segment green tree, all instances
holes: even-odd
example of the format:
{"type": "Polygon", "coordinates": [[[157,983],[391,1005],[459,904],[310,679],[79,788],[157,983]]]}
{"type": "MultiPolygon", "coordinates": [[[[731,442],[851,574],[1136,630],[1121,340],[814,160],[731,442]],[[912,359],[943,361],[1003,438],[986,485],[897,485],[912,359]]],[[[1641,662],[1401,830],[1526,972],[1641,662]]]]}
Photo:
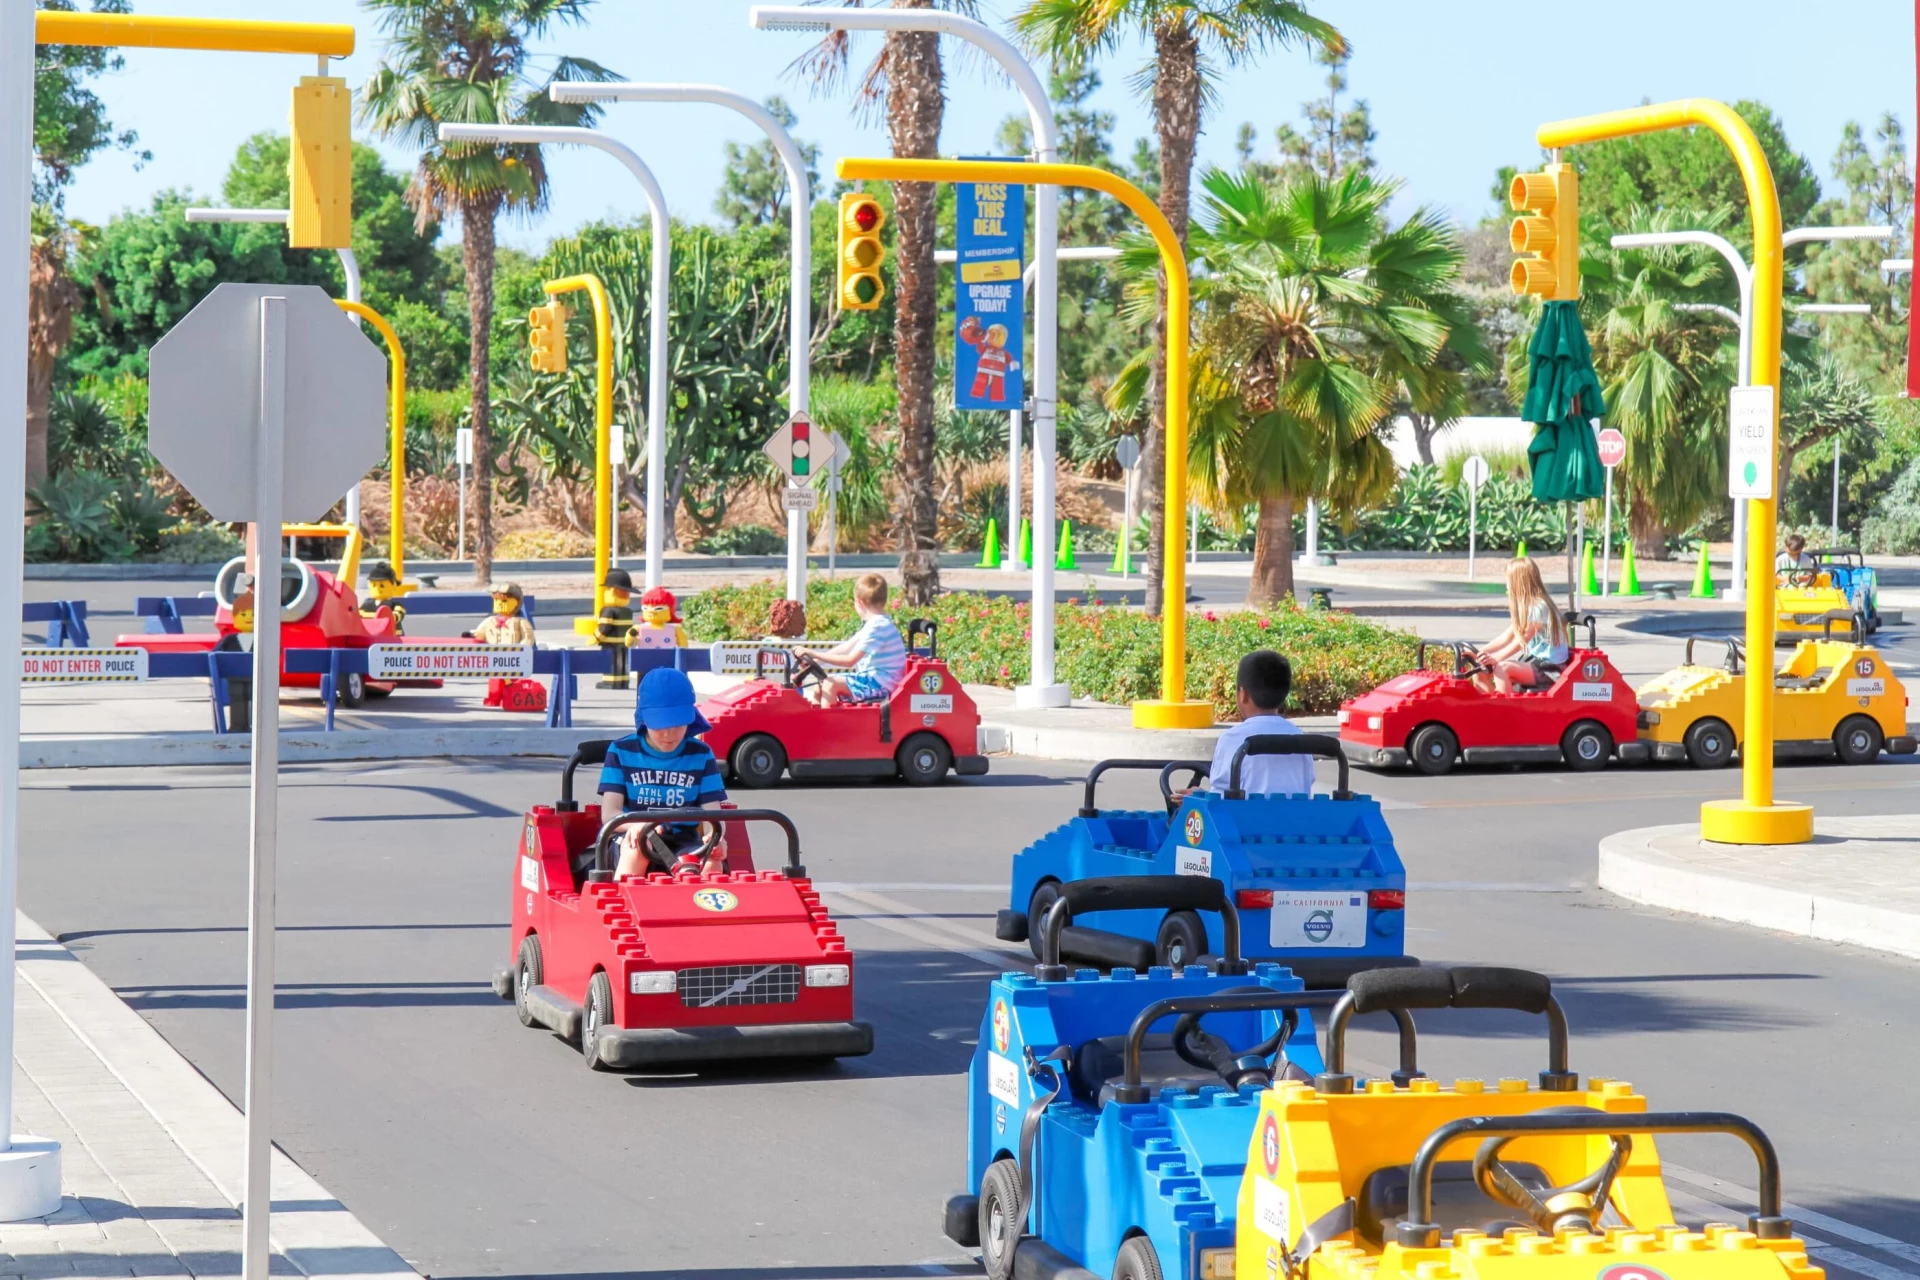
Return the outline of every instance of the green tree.
{"type": "Polygon", "coordinates": [[[1284,124],[1276,129],[1276,143],[1281,159],[1281,172],[1288,175],[1304,170],[1316,171],[1330,181],[1353,169],[1373,172],[1372,144],[1378,137],[1371,124],[1369,103],[1362,98],[1343,110],[1339,98],[1348,85],[1345,69],[1351,57],[1346,47],[1322,46],[1315,59],[1328,69],[1325,97],[1311,100],[1302,106],[1303,131],[1284,124]]]}
{"type": "Polygon", "coordinates": [[[417,148],[421,154],[407,196],[420,231],[455,213],[461,220],[463,277],[469,312],[469,370],[475,470],[475,578],[481,586],[491,582],[495,461],[489,394],[496,220],[502,211],[533,212],[545,207],[548,196],[547,170],[539,146],[441,143],[437,132],[442,123],[589,125],[599,118],[598,107],[553,103],[546,92],[553,80],[606,80],[613,76],[595,61],[569,57],[554,58],[550,75],[535,75],[531,44],[556,25],[581,22],[592,0],[367,0],[388,39],[383,58],[361,90],[361,117],[382,136],[417,148]]]}
{"type": "Polygon", "coordinates": [[[1880,395],[1899,394],[1904,386],[1908,318],[1877,264],[1911,245],[1915,187],[1899,119],[1886,112],[1875,127],[1871,146],[1858,122],[1848,122],[1830,168],[1842,191],[1816,208],[1811,220],[1827,226],[1891,226],[1895,233],[1890,241],[1847,241],[1808,246],[1804,280],[1808,297],[1817,302],[1869,303],[1874,309],[1870,315],[1820,317],[1820,342],[1840,366],[1880,395]]]}
{"type": "MultiPolygon", "coordinates": [[[[1856,471],[1879,450],[1881,430],[1878,402],[1864,381],[1845,369],[1832,356],[1822,356],[1813,363],[1796,365],[1788,371],[1782,402],[1779,446],[1777,493],[1782,494],[1782,521],[1824,526],[1832,517],[1832,474],[1828,466],[1833,442],[1838,441],[1845,457],[1854,459],[1856,471]]],[[[1859,515],[1844,502],[1848,495],[1843,484],[1840,529],[1859,524],[1859,515]]]]}
{"type": "MultiPolygon", "coordinates": [[[[1346,40],[1329,24],[1311,15],[1299,0],[1028,0],[1013,19],[1019,32],[1034,47],[1067,65],[1113,49],[1132,36],[1150,44],[1153,57],[1142,78],[1152,105],[1158,144],[1157,203],[1184,247],[1187,235],[1195,148],[1209,94],[1212,68],[1240,64],[1269,48],[1302,41],[1344,50],[1346,40]]],[[[1158,290],[1149,421],[1140,464],[1144,469],[1143,498],[1149,521],[1148,610],[1158,610],[1164,561],[1166,522],[1163,464],[1165,362],[1167,317],[1164,280],[1158,290]]]]}
{"type": "MultiPolygon", "coordinates": [[[[724,161],[719,194],[715,197],[714,210],[731,228],[772,226],[780,232],[780,241],[783,245],[792,195],[784,163],[769,138],[750,145],[728,142],[722,146],[724,161]]],[[[810,191],[818,186],[818,145],[795,140],[804,160],[810,191]]],[[[766,98],[765,107],[790,132],[798,119],[784,99],[777,95],[766,98]]]]}

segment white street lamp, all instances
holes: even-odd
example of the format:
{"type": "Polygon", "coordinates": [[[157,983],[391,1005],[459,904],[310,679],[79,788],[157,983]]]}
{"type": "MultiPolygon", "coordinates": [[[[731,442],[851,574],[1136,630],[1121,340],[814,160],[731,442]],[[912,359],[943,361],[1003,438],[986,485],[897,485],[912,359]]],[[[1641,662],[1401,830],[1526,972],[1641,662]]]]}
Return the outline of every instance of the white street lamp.
{"type": "MultiPolygon", "coordinates": [[[[1830,529],[1833,540],[1837,543],[1840,535],[1838,518],[1840,501],[1841,467],[1841,440],[1836,434],[1833,449],[1830,529]]],[[[1845,315],[1870,315],[1873,309],[1870,304],[1858,303],[1854,304],[1804,304],[1796,309],[1799,314],[1845,315]]]]}
{"type": "MultiPolygon", "coordinates": [[[[763,105],[742,94],[717,86],[700,84],[559,82],[551,86],[550,95],[556,103],[581,103],[602,101],[697,102],[726,107],[750,119],[764,132],[780,157],[790,186],[790,361],[789,414],[807,414],[810,401],[810,240],[811,194],[805,157],[785,127],[763,105]]],[[[787,599],[805,603],[806,575],[808,544],[808,513],[803,510],[788,511],[787,599]]]]}
{"type": "MultiPolygon", "coordinates": [[[[185,220],[190,223],[286,224],[291,216],[287,210],[271,209],[236,209],[209,207],[190,207],[185,210],[185,220]]],[[[362,282],[356,256],[351,248],[335,248],[345,281],[345,296],[347,301],[357,303],[362,302],[362,282]]],[[[351,528],[359,528],[360,516],[359,487],[357,484],[344,495],[344,523],[351,528]]]]}
{"type": "MultiPolygon", "coordinates": [[[[1035,198],[1034,415],[1034,455],[1031,684],[1015,689],[1016,706],[1065,706],[1070,700],[1070,689],[1055,682],[1054,623],[1054,546],[1056,418],[1057,414],[1058,188],[1038,185],[1035,198]]],[[[982,22],[956,14],[933,10],[826,8],[795,6],[756,6],[750,11],[750,25],[759,30],[913,31],[953,36],[972,43],[999,64],[1020,92],[1028,109],[1036,162],[1051,163],[1057,159],[1057,133],[1050,100],[1035,70],[1014,44],[982,22]]]]}
{"type": "MultiPolygon", "coordinates": [[[[662,585],[665,519],[664,505],[665,435],[667,410],[669,289],[671,268],[669,215],[662,191],[647,165],[627,145],[597,130],[573,126],[488,125],[450,123],[439,126],[441,141],[467,141],[500,144],[547,144],[592,146],[619,158],[640,183],[650,208],[652,227],[652,260],[650,308],[646,535],[644,585],[649,589],[662,585]]],[[[612,499],[617,513],[617,496],[612,499]]]]}
{"type": "MultiPolygon", "coordinates": [[[[1614,248],[1641,248],[1697,244],[1715,250],[1727,262],[1736,279],[1739,295],[1739,312],[1734,318],[1739,332],[1737,359],[1739,384],[1743,386],[1750,382],[1751,360],[1752,269],[1728,240],[1714,233],[1700,230],[1625,234],[1612,237],[1611,243],[1614,248]]],[[[1782,238],[1783,249],[1797,244],[1821,241],[1891,239],[1893,233],[1891,227],[1807,227],[1786,231],[1782,238]]],[[[1733,504],[1732,576],[1726,598],[1732,601],[1744,600],[1746,583],[1746,501],[1736,499],[1733,504]]]]}
{"type": "MultiPolygon", "coordinates": [[[[1008,538],[1015,538],[1021,517],[1021,464],[1024,434],[1024,409],[1016,408],[1010,411],[1008,437],[1007,521],[1008,538]]],[[[1110,261],[1118,258],[1122,250],[1112,246],[1065,246],[1057,249],[1056,256],[1059,261],[1110,261]]],[[[1031,293],[1037,273],[1038,261],[1028,264],[1022,276],[1023,290],[1031,293]]],[[[1017,573],[1022,569],[1016,553],[1004,556],[1000,566],[1002,572],[1017,573]]],[[[934,255],[936,263],[951,264],[957,261],[957,250],[939,248],[934,255]]]]}

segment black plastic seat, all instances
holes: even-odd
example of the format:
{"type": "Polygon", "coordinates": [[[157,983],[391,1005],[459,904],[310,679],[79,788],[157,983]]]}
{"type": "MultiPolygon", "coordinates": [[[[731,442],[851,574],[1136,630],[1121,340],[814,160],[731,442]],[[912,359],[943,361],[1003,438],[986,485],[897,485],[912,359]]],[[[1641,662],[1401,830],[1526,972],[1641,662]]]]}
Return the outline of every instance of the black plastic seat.
{"type": "MultiPolygon", "coordinates": [[[[1114,1098],[1124,1081],[1126,1035],[1115,1035],[1083,1042],[1075,1051],[1069,1071],[1069,1084],[1074,1096],[1101,1108],[1114,1098]]],[[[1142,1041],[1141,1080],[1155,1098],[1168,1089],[1194,1091],[1206,1086],[1226,1087],[1218,1074],[1200,1069],[1179,1056],[1172,1043],[1172,1033],[1149,1034],[1142,1041]]],[[[1291,1062],[1285,1062],[1279,1078],[1311,1082],[1312,1075],[1291,1062]]]]}
{"type": "MultiPolygon", "coordinates": [[[[1435,1166],[1433,1184],[1433,1216],[1445,1236],[1458,1229],[1470,1229],[1496,1235],[1508,1228],[1533,1227],[1518,1211],[1486,1196],[1474,1182],[1471,1161],[1439,1161],[1435,1166]]],[[[1401,1165],[1378,1169],[1364,1181],[1358,1200],[1356,1217],[1359,1233],[1377,1246],[1384,1245],[1394,1226],[1406,1218],[1408,1204],[1409,1166],[1401,1165]]],[[[1542,1193],[1553,1186],[1543,1169],[1530,1163],[1506,1161],[1507,1166],[1527,1189],[1542,1193]]]]}

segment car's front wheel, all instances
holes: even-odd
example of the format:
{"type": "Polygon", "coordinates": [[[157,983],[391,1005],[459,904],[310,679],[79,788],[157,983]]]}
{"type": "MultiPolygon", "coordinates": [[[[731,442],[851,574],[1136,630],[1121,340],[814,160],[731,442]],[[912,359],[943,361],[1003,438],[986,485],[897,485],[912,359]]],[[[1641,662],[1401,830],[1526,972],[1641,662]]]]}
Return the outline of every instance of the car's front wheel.
{"type": "Polygon", "coordinates": [[[522,940],[514,969],[513,999],[516,1013],[523,1026],[534,1027],[537,1021],[531,1012],[527,998],[531,989],[543,983],[543,965],[541,949],[538,936],[530,933],[522,940]]]}
{"type": "Polygon", "coordinates": [[[979,1236],[983,1265],[989,1280],[1012,1280],[1015,1252],[1026,1225],[1018,1168],[1014,1160],[1004,1157],[990,1165],[982,1180],[978,1202],[979,1236]]]}
{"type": "Polygon", "coordinates": [[[368,691],[366,677],[358,672],[348,672],[341,676],[339,684],[339,701],[346,706],[358,708],[365,702],[368,691]]]}
{"type": "Polygon", "coordinates": [[[780,743],[769,734],[757,733],[744,738],[735,748],[731,757],[731,769],[735,783],[750,790],[772,787],[778,783],[786,769],[788,761],[787,755],[780,743]]]}
{"type": "Polygon", "coordinates": [[[1445,725],[1435,723],[1422,726],[1413,734],[1408,747],[1410,761],[1416,770],[1428,776],[1441,776],[1451,771],[1459,753],[1458,737],[1445,725]]]}
{"type": "Polygon", "coordinates": [[[945,739],[933,733],[918,733],[909,737],[896,754],[896,763],[900,775],[909,785],[924,786],[937,784],[944,779],[952,763],[952,753],[945,739]]]}
{"type": "Polygon", "coordinates": [[[1595,771],[1605,768],[1613,752],[1613,740],[1606,728],[1597,722],[1589,720],[1577,723],[1569,728],[1563,737],[1561,747],[1564,760],[1568,767],[1577,771],[1595,771]]]}
{"type": "Polygon", "coordinates": [[[608,1069],[601,1059],[597,1049],[597,1040],[601,1029],[615,1026],[613,1010],[613,993],[610,979],[603,969],[595,973],[589,983],[585,1004],[582,1012],[581,1045],[585,1060],[590,1069],[600,1071],[608,1069]]]}
{"type": "Polygon", "coordinates": [[[1151,1241],[1144,1236],[1133,1236],[1123,1243],[1116,1258],[1113,1280],[1163,1280],[1163,1271],[1151,1241]]]}
{"type": "Polygon", "coordinates": [[[1691,725],[1684,736],[1683,743],[1688,759],[1693,766],[1700,769],[1717,769],[1726,767],[1732,760],[1736,747],[1733,731],[1725,722],[1715,717],[1706,717],[1691,725]]]}
{"type": "Polygon", "coordinates": [[[1190,964],[1197,963],[1206,946],[1205,929],[1196,913],[1189,911],[1170,912],[1163,920],[1156,937],[1155,954],[1157,963],[1179,970],[1190,964]]]}
{"type": "Polygon", "coordinates": [[[1028,940],[1031,951],[1036,961],[1044,960],[1045,917],[1060,897],[1059,881],[1047,880],[1036,886],[1030,898],[1027,921],[1028,940]]]}

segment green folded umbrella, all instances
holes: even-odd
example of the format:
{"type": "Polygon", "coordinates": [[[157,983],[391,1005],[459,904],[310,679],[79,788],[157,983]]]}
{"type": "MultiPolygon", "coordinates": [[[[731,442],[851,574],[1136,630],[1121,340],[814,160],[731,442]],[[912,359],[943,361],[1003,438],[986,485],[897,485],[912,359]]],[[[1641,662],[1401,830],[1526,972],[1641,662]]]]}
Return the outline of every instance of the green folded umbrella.
{"type": "Polygon", "coordinates": [[[1534,499],[1549,502],[1570,502],[1603,497],[1605,490],[1605,473],[1598,455],[1596,434],[1589,421],[1604,415],[1603,393],[1593,367],[1591,350],[1579,320],[1577,303],[1572,301],[1547,301],[1528,348],[1529,386],[1520,416],[1537,427],[1528,449],[1534,499]]]}

